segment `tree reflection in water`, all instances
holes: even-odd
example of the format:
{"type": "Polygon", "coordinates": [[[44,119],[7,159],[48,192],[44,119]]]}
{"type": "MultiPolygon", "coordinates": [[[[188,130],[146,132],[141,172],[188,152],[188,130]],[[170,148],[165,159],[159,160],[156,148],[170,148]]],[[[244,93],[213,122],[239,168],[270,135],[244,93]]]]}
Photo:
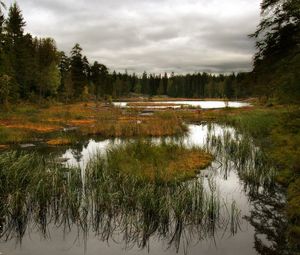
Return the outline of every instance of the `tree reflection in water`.
{"type": "Polygon", "coordinates": [[[285,205],[286,201],[283,189],[275,183],[274,178],[276,173],[272,166],[272,162],[268,162],[268,160],[260,149],[255,146],[251,138],[245,135],[233,134],[225,131],[222,135],[217,136],[211,131],[207,145],[210,149],[215,151],[218,158],[221,158],[226,170],[223,177],[227,179],[228,169],[228,165],[234,164],[238,174],[239,178],[243,181],[244,189],[248,196],[251,207],[249,216],[243,216],[255,228],[254,241],[254,247],[259,254],[266,255],[293,254],[289,248],[286,236],[287,228],[287,220],[285,214],[285,205]]]}
{"type": "MultiPolygon", "coordinates": [[[[142,182],[131,176],[124,176],[108,167],[104,158],[99,155],[94,157],[86,166],[83,185],[82,169],[65,167],[36,153],[26,153],[8,152],[0,155],[1,182],[0,223],[1,239],[8,241],[14,239],[20,242],[26,233],[37,229],[46,238],[51,238],[49,228],[55,227],[63,230],[65,235],[76,229],[78,234],[77,239],[87,241],[90,235],[95,235],[102,241],[116,240],[122,242],[127,249],[135,247],[150,249],[150,239],[154,238],[177,251],[181,248],[186,252],[190,246],[202,240],[212,240],[221,233],[225,236],[235,235],[239,233],[242,214],[234,201],[227,203],[223,200],[222,191],[218,189],[214,176],[207,178],[203,174],[196,179],[185,182],[168,183],[150,182],[142,182]]],[[[250,214],[243,217],[255,228],[254,247],[259,254],[290,254],[285,237],[287,223],[283,212],[285,199],[279,187],[274,184],[274,171],[264,155],[253,143],[250,137],[224,130],[223,134],[217,135],[214,130],[215,126],[211,124],[205,147],[216,156],[213,172],[218,172],[221,179],[226,180],[231,172],[235,172],[241,181],[250,203],[250,214]]],[[[80,150],[76,158],[80,162],[80,150]]]]}
{"type": "Polygon", "coordinates": [[[103,241],[113,240],[117,234],[121,236],[127,248],[135,246],[142,248],[149,247],[149,240],[152,236],[168,243],[168,247],[174,247],[178,251],[181,243],[187,247],[189,242],[214,237],[215,232],[223,229],[229,232],[238,227],[230,228],[226,226],[238,224],[240,215],[238,209],[228,210],[227,206],[221,200],[213,179],[209,180],[209,189],[204,189],[203,178],[182,182],[167,183],[142,181],[132,176],[125,176],[108,167],[103,157],[97,157],[89,163],[86,169],[85,184],[83,185],[80,170],[67,168],[58,163],[48,163],[56,161],[47,159],[36,154],[19,154],[15,152],[9,152],[0,156],[2,181],[1,200],[1,238],[7,241],[15,238],[21,243],[26,231],[38,230],[45,238],[49,238],[49,226],[63,229],[65,234],[76,229],[86,243],[89,233],[95,234],[103,241]],[[12,161],[16,163],[3,168],[4,164],[12,161]]]}

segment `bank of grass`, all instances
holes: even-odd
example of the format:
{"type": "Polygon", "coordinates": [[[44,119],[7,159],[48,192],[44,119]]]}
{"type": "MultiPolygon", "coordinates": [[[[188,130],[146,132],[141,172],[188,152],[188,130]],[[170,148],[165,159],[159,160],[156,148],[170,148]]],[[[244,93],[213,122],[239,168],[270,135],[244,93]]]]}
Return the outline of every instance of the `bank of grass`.
{"type": "Polygon", "coordinates": [[[240,112],[237,114],[231,114],[224,115],[222,119],[227,123],[231,124],[243,132],[251,135],[267,156],[270,162],[272,162],[278,171],[276,178],[277,182],[286,187],[288,200],[286,209],[289,221],[289,230],[288,237],[295,250],[300,250],[300,145],[300,110],[298,105],[286,105],[285,106],[263,107],[259,107],[247,112],[240,112]]]}
{"type": "Polygon", "coordinates": [[[187,129],[180,119],[174,114],[170,114],[163,116],[156,114],[149,116],[144,116],[140,115],[140,110],[136,109],[121,109],[102,103],[86,102],[84,103],[77,103],[65,105],[61,104],[48,105],[44,107],[38,105],[28,104],[21,104],[12,106],[7,110],[0,110],[0,144],[12,144],[28,142],[33,142],[37,140],[41,140],[53,145],[64,145],[75,140],[74,137],[81,138],[88,135],[97,135],[104,138],[115,137],[150,136],[166,136],[183,134],[187,129]],[[67,130],[77,130],[69,135],[67,130]]]}
{"type": "MultiPolygon", "coordinates": [[[[171,112],[162,115],[156,113],[150,116],[139,116],[139,109],[128,109],[122,114],[116,114],[102,113],[97,116],[94,124],[82,126],[81,130],[83,134],[92,135],[99,135],[105,137],[134,137],[157,136],[167,136],[180,135],[187,131],[187,127],[183,123],[181,119],[177,117],[176,113],[171,112]]],[[[113,109],[116,111],[122,111],[119,109],[113,109]]]]}
{"type": "Polygon", "coordinates": [[[197,109],[189,108],[181,108],[180,110],[174,111],[176,113],[177,117],[182,119],[183,120],[188,123],[207,122],[224,122],[224,116],[229,116],[233,115],[234,116],[249,112],[251,112],[257,109],[257,107],[251,107],[233,108],[227,107],[229,108],[213,109],[203,109],[195,108],[197,109]]]}
{"type": "Polygon", "coordinates": [[[123,145],[112,148],[107,152],[108,164],[108,169],[113,169],[125,175],[134,175],[139,179],[154,182],[165,182],[180,181],[195,177],[199,170],[205,168],[211,164],[213,157],[209,154],[201,149],[196,147],[191,148],[187,148],[182,145],[173,143],[167,143],[157,144],[144,140],[137,140],[139,141],[130,142],[123,145]]]}

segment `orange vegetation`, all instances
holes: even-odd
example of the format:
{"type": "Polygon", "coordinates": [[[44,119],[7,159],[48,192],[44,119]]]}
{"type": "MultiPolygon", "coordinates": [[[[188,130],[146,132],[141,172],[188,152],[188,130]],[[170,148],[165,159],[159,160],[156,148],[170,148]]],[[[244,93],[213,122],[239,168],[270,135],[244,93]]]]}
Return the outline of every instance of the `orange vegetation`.
{"type": "MultiPolygon", "coordinates": [[[[244,111],[249,111],[254,108],[225,109],[213,110],[186,109],[174,110],[166,110],[155,111],[153,115],[149,116],[141,116],[138,109],[123,109],[117,108],[101,103],[90,102],[82,103],[70,104],[58,104],[52,105],[47,108],[43,108],[33,105],[24,104],[15,106],[13,111],[7,112],[0,112],[0,129],[5,130],[7,135],[0,137],[0,143],[4,144],[9,143],[16,143],[24,140],[29,141],[39,137],[39,133],[44,134],[60,131],[67,126],[73,126],[78,127],[79,134],[86,135],[92,134],[99,135],[106,137],[118,137],[122,136],[126,137],[135,136],[164,136],[181,134],[187,130],[182,121],[190,121],[213,120],[226,115],[235,114],[244,111]]],[[[173,105],[171,104],[156,104],[147,102],[138,104],[142,105],[173,105]]]]}
{"type": "Polygon", "coordinates": [[[181,180],[195,177],[198,172],[202,169],[206,168],[212,163],[213,157],[209,154],[202,151],[193,151],[195,150],[189,151],[188,150],[179,157],[175,159],[170,161],[167,167],[163,171],[157,172],[153,166],[145,169],[145,176],[153,181],[157,177],[164,181],[171,181],[175,179],[181,180]]]}
{"type": "Polygon", "coordinates": [[[90,125],[96,123],[96,120],[92,119],[84,119],[80,120],[69,120],[68,123],[70,123],[70,124],[75,126],[90,125]]]}
{"type": "MultiPolygon", "coordinates": [[[[142,171],[136,172],[132,172],[139,177],[151,181],[158,180],[162,181],[167,182],[174,180],[183,180],[195,177],[198,172],[202,169],[208,167],[211,163],[213,159],[212,155],[209,154],[201,150],[194,149],[190,150],[188,149],[183,150],[181,155],[177,155],[176,159],[169,159],[166,165],[156,165],[152,163],[146,162],[140,162],[142,171]]],[[[125,165],[132,163],[130,162],[122,162],[123,170],[128,174],[130,170],[125,169],[131,169],[130,166],[125,165]]]]}
{"type": "Polygon", "coordinates": [[[60,129],[60,127],[58,126],[49,125],[45,124],[35,123],[21,123],[17,124],[11,124],[5,125],[6,128],[10,128],[25,129],[32,131],[40,132],[44,133],[56,131],[60,129]]]}
{"type": "Polygon", "coordinates": [[[54,139],[47,141],[48,146],[49,145],[67,145],[71,143],[71,141],[69,139],[65,138],[56,138],[58,139],[54,139]]]}
{"type": "Polygon", "coordinates": [[[82,132],[88,134],[95,134],[104,136],[109,137],[118,137],[147,136],[163,136],[180,134],[187,130],[186,128],[180,120],[176,118],[168,119],[159,118],[159,117],[154,118],[148,117],[150,118],[121,118],[113,121],[109,121],[97,123],[93,126],[86,126],[82,127],[82,132]]]}

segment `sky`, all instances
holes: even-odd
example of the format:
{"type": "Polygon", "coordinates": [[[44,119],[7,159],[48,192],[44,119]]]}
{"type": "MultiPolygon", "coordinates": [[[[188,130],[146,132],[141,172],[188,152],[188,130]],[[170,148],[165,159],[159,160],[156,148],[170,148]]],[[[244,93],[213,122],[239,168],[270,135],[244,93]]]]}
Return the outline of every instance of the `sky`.
{"type": "MultiPolygon", "coordinates": [[[[75,43],[79,43],[83,49],[83,54],[87,56],[90,62],[97,61],[106,65],[110,70],[134,72],[139,74],[145,71],[153,73],[173,72],[180,74],[199,72],[224,73],[250,71],[252,67],[252,59],[255,52],[255,42],[247,36],[254,32],[259,21],[260,7],[260,0],[106,0],[19,0],[18,3],[22,11],[27,24],[25,31],[40,37],[51,37],[55,39],[58,49],[69,53],[75,43]]],[[[10,1],[5,1],[9,6],[10,1]]]]}

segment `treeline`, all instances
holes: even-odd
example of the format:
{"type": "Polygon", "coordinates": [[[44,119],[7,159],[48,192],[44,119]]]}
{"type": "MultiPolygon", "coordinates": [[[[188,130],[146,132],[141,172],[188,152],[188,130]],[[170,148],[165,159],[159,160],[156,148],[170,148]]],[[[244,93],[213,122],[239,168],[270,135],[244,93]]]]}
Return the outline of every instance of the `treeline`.
{"type": "Polygon", "coordinates": [[[0,99],[2,104],[6,104],[10,101],[14,102],[19,99],[36,101],[46,98],[53,98],[66,101],[87,99],[92,97],[101,98],[109,96],[116,98],[129,95],[131,93],[150,95],[166,95],[174,97],[243,97],[248,95],[250,86],[248,74],[228,75],[213,75],[205,73],[200,73],[184,75],[165,74],[161,75],[149,74],[145,72],[140,76],[134,74],[110,72],[106,66],[97,62],[90,64],[86,56],[82,55],[82,49],[78,43],[73,47],[69,55],[58,50],[54,40],[50,38],[35,38],[31,35],[23,33],[26,23],[16,2],[9,7],[7,18],[3,13],[3,7],[0,14],[0,99]]]}
{"type": "Polygon", "coordinates": [[[205,97],[218,98],[222,97],[235,98],[254,96],[261,96],[278,98],[282,101],[300,100],[300,76],[299,31],[300,26],[299,22],[300,12],[299,0],[263,0],[262,5],[263,18],[257,30],[252,36],[256,38],[258,51],[255,57],[253,72],[227,75],[214,75],[206,73],[197,73],[184,75],[166,74],[150,74],[145,72],[139,76],[134,74],[110,72],[105,65],[97,62],[91,64],[83,53],[79,44],[75,44],[69,54],[59,51],[53,39],[49,38],[38,39],[29,34],[24,34],[25,22],[21,11],[16,3],[10,6],[7,17],[3,14],[4,10],[0,8],[0,103],[5,104],[19,100],[27,100],[36,101],[48,98],[64,101],[83,100],[93,98],[100,98],[109,97],[116,98],[129,95],[132,93],[152,96],[157,95],[167,95],[173,97],[194,97],[201,98],[205,97]]]}

